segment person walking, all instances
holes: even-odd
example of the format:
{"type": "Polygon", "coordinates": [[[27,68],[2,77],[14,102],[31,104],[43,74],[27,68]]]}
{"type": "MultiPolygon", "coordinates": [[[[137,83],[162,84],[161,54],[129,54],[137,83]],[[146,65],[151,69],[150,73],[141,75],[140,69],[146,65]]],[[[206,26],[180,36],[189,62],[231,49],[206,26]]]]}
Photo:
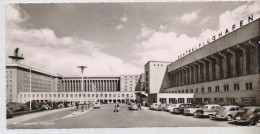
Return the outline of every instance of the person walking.
{"type": "Polygon", "coordinates": [[[78,109],[79,103],[77,101],[76,104],[77,109],[78,109]]]}
{"type": "Polygon", "coordinates": [[[138,109],[142,110],[141,109],[142,105],[140,104],[142,103],[138,103],[138,109]]]}

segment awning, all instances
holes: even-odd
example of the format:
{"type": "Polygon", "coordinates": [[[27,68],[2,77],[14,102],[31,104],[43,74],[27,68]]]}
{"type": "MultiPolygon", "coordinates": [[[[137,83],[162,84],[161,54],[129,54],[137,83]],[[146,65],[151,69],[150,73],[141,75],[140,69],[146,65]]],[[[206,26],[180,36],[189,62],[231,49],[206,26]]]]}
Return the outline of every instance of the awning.
{"type": "Polygon", "coordinates": [[[148,94],[143,91],[140,91],[135,93],[137,95],[141,94],[139,95],[143,95],[147,97],[148,97],[148,94]]]}

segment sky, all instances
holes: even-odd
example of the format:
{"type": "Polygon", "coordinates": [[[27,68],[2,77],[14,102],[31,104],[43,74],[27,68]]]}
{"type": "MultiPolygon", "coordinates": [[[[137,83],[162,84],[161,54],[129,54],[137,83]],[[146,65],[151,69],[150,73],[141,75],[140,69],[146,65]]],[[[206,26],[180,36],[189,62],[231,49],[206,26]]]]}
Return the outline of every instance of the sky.
{"type": "Polygon", "coordinates": [[[87,68],[84,75],[110,75],[133,74],[139,74],[144,72],[144,65],[149,61],[167,61],[172,62],[178,59],[179,55],[192,48],[197,47],[199,43],[219,32],[248,17],[253,14],[255,21],[260,15],[260,2],[162,2],[164,3],[155,2],[153,3],[75,3],[24,4],[6,4],[6,63],[12,63],[8,56],[13,54],[13,50],[18,46],[25,59],[20,63],[49,72],[65,75],[79,75],[80,71],[77,66],[86,64],[87,68]]]}

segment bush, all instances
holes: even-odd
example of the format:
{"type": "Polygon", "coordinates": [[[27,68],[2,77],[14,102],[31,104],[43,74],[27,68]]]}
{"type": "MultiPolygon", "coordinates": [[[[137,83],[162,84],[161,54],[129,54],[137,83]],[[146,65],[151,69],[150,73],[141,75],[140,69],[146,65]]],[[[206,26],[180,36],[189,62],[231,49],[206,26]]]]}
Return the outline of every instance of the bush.
{"type": "Polygon", "coordinates": [[[6,108],[13,111],[23,111],[24,110],[23,107],[23,103],[11,102],[10,102],[6,104],[6,108]]]}
{"type": "Polygon", "coordinates": [[[6,118],[12,118],[14,116],[14,112],[12,110],[8,109],[6,111],[6,118]]]}
{"type": "Polygon", "coordinates": [[[15,115],[13,116],[16,116],[25,114],[32,113],[42,111],[45,109],[39,108],[39,109],[28,111],[21,111],[12,113],[15,115]]]}

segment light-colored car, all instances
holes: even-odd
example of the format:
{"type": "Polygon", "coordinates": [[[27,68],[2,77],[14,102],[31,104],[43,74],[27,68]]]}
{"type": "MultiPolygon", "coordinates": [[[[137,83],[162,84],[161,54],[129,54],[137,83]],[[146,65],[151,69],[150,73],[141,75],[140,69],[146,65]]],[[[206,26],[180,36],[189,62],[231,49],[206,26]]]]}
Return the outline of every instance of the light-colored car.
{"type": "Polygon", "coordinates": [[[133,103],[132,102],[130,106],[129,104],[129,108],[128,106],[129,110],[138,110],[138,108],[137,104],[133,103]]]}
{"type": "Polygon", "coordinates": [[[202,109],[195,110],[197,111],[194,113],[195,118],[196,117],[200,117],[204,116],[209,117],[216,114],[217,110],[221,109],[221,106],[217,104],[206,104],[208,105],[204,105],[202,109]]]}
{"type": "Polygon", "coordinates": [[[151,111],[152,110],[158,109],[157,108],[159,105],[159,103],[153,103],[150,107],[151,111]]]}
{"type": "Polygon", "coordinates": [[[166,105],[163,109],[164,111],[168,111],[169,106],[174,105],[172,104],[166,104],[166,105]]]}
{"type": "Polygon", "coordinates": [[[49,105],[45,104],[47,105],[42,105],[42,109],[43,108],[46,110],[52,110],[52,109],[49,105]]]}
{"type": "Polygon", "coordinates": [[[158,111],[162,111],[165,106],[166,108],[166,104],[159,104],[159,106],[155,109],[158,111]]]}
{"type": "Polygon", "coordinates": [[[99,102],[95,102],[94,104],[94,108],[100,108],[100,103],[99,102]]]}
{"type": "Polygon", "coordinates": [[[174,109],[174,108],[178,107],[182,104],[184,103],[180,103],[178,104],[174,104],[168,107],[170,113],[172,113],[174,109]]]}
{"type": "Polygon", "coordinates": [[[233,120],[233,119],[238,112],[239,112],[240,108],[239,106],[232,105],[228,105],[226,106],[220,107],[222,108],[218,110],[216,114],[211,116],[211,119],[225,119],[229,121],[233,120]]]}
{"type": "Polygon", "coordinates": [[[185,108],[189,108],[192,107],[192,104],[182,104],[177,107],[173,108],[173,109],[172,113],[177,114],[182,114],[183,113],[185,108]]]}
{"type": "Polygon", "coordinates": [[[202,109],[203,105],[194,105],[193,107],[189,108],[185,108],[183,112],[185,116],[186,115],[194,115],[195,114],[197,110],[202,109]]]}

